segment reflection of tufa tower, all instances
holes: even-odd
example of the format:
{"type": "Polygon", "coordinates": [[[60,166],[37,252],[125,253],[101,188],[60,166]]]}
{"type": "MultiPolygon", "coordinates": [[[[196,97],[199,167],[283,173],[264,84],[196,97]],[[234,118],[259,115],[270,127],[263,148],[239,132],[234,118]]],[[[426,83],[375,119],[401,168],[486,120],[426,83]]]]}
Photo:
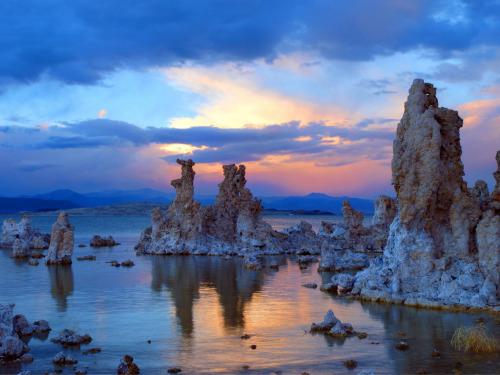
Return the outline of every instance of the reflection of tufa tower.
{"type": "Polygon", "coordinates": [[[67,297],[72,294],[74,288],[73,273],[72,268],[63,265],[59,265],[55,264],[48,267],[51,287],[51,293],[52,297],[56,300],[58,309],[60,311],[66,311],[67,307],[67,297]]]}
{"type": "Polygon", "coordinates": [[[223,316],[220,325],[227,329],[244,327],[244,312],[245,306],[251,299],[254,293],[262,289],[265,275],[261,272],[255,273],[244,269],[242,262],[225,261],[220,258],[210,257],[153,257],[153,261],[151,289],[160,293],[164,284],[170,292],[174,303],[177,317],[184,336],[190,337],[194,333],[193,313],[193,305],[200,295],[199,291],[201,285],[213,288],[218,294],[223,316]]]}

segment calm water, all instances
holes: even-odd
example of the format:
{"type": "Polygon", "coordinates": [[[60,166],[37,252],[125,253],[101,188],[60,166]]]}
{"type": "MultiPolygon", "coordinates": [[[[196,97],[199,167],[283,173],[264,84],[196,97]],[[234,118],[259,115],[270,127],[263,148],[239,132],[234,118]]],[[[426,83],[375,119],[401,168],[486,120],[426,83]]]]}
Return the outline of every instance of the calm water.
{"type": "MultiPolygon", "coordinates": [[[[500,332],[499,317],[481,313],[471,314],[446,312],[345,300],[318,290],[301,287],[305,283],[326,281],[332,274],[318,274],[315,266],[301,271],[291,257],[266,257],[266,263],[276,258],[281,266],[279,271],[246,271],[240,258],[224,261],[217,257],[135,256],[133,249],[141,230],[149,224],[149,216],[88,217],[74,216],[69,220],[76,227],[75,244],[88,244],[93,234],[110,235],[123,244],[113,248],[75,248],[75,257],[90,254],[96,255],[97,261],[75,262],[69,267],[39,265],[34,267],[9,258],[10,250],[0,250],[0,303],[16,303],[14,312],[24,314],[30,322],[40,319],[48,320],[53,330],[48,337],[32,338],[28,344],[35,359],[34,363],[0,367],[0,374],[16,374],[25,369],[39,375],[54,370],[51,360],[62,347],[48,340],[64,328],[75,329],[82,333],[89,333],[94,339],[92,344],[65,350],[79,360],[77,367],[86,369],[89,374],[114,374],[120,359],[124,354],[131,354],[144,374],[167,374],[168,367],[175,366],[182,368],[182,374],[271,374],[278,370],[285,374],[300,374],[303,370],[313,374],[356,374],[363,369],[372,369],[378,374],[415,374],[420,368],[432,373],[452,373],[456,362],[462,362],[462,373],[500,373],[498,355],[465,354],[453,350],[449,343],[455,329],[460,326],[473,324],[480,315],[488,318],[487,327],[498,336],[500,332]],[[312,322],[320,322],[329,308],[344,322],[350,322],[357,331],[368,332],[368,338],[333,339],[323,335],[306,333],[312,322]],[[401,352],[394,348],[396,332],[406,332],[410,346],[409,351],[401,352]],[[131,258],[137,266],[130,268],[115,268],[104,262],[114,259],[121,261],[131,258]],[[343,361],[355,359],[359,365],[351,372],[343,366],[343,361]],[[92,347],[101,347],[103,352],[87,356],[80,353],[92,347]],[[430,353],[435,348],[441,352],[441,358],[432,357],[430,353]],[[248,341],[239,338],[244,332],[253,336],[248,341]],[[252,344],[258,345],[256,350],[249,349],[252,344]]],[[[34,225],[48,232],[56,217],[32,217],[34,225]]],[[[292,217],[274,217],[269,221],[278,230],[281,225],[288,226],[292,217]]],[[[62,369],[64,374],[74,374],[70,366],[62,369]]],[[[293,217],[296,225],[303,218],[293,217]]]]}

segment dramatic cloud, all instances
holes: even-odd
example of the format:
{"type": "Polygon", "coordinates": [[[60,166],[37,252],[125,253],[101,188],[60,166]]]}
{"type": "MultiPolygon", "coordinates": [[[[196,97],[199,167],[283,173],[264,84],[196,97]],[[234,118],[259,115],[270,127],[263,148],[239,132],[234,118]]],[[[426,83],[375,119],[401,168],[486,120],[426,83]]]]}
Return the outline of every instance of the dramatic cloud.
{"type": "Polygon", "coordinates": [[[468,0],[372,0],[342,1],[263,0],[109,1],[102,2],[26,0],[21,2],[0,2],[0,138],[0,156],[4,180],[0,193],[52,190],[65,187],[80,191],[150,187],[169,190],[170,180],[179,176],[175,158],[193,158],[196,162],[196,184],[214,193],[220,180],[222,163],[246,163],[250,187],[259,194],[306,194],[314,191],[337,195],[373,196],[393,192],[390,182],[390,165],[394,132],[413,78],[422,78],[436,85],[440,106],[458,109],[465,122],[462,137],[465,172],[470,184],[478,177],[492,183],[493,156],[500,143],[499,121],[500,75],[500,1],[468,0]]]}
{"type": "Polygon", "coordinates": [[[139,69],[183,63],[187,61],[249,61],[260,58],[272,61],[281,53],[302,50],[318,51],[326,59],[355,60],[370,60],[379,55],[389,55],[422,47],[430,49],[445,57],[477,45],[498,46],[500,7],[499,1],[464,0],[460,1],[401,0],[344,2],[287,0],[266,1],[262,0],[148,1],[54,1],[28,0],[20,2],[0,2],[0,34],[11,36],[0,40],[0,80],[3,84],[16,83],[29,83],[46,76],[66,83],[94,84],[111,72],[123,69],[139,69]]]}

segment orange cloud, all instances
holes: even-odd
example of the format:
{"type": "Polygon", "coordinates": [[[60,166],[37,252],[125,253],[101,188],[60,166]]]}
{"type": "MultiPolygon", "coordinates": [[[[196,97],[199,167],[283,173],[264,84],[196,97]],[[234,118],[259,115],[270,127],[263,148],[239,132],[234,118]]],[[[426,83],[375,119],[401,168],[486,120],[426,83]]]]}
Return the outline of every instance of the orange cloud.
{"type": "Polygon", "coordinates": [[[256,70],[248,67],[244,68],[231,64],[225,64],[212,67],[193,67],[171,68],[163,70],[167,77],[172,83],[192,92],[198,93],[207,99],[208,103],[202,104],[196,109],[199,114],[193,117],[171,118],[171,126],[179,128],[186,128],[196,126],[215,126],[225,128],[240,128],[246,126],[263,126],[271,124],[279,124],[294,121],[306,122],[328,120],[338,122],[342,122],[347,115],[346,110],[331,104],[318,103],[300,99],[295,95],[282,93],[266,87],[258,81],[259,76],[256,70]]]}
{"type": "Polygon", "coordinates": [[[495,121],[500,115],[500,97],[495,99],[480,100],[463,104],[458,107],[459,114],[460,114],[464,121],[464,128],[473,128],[485,122],[483,121],[495,121]]]}
{"type": "Polygon", "coordinates": [[[99,113],[96,115],[100,118],[104,118],[103,117],[108,114],[106,110],[105,109],[101,109],[99,113]]]}

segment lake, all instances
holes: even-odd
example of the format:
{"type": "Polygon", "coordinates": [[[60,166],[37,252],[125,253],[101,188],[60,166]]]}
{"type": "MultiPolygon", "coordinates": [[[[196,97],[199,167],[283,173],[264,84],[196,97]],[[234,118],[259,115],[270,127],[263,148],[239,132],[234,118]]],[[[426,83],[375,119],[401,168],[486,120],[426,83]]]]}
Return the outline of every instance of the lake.
{"type": "MultiPolygon", "coordinates": [[[[31,338],[28,344],[35,359],[33,363],[0,366],[0,374],[16,374],[24,369],[38,375],[61,368],[64,374],[73,374],[72,366],[60,368],[50,362],[62,348],[49,340],[65,328],[92,335],[93,341],[88,345],[64,349],[79,361],[76,366],[94,374],[115,374],[121,357],[126,354],[132,355],[142,374],[166,374],[169,367],[181,367],[184,374],[271,374],[280,371],[284,374],[299,374],[306,370],[310,375],[345,373],[355,374],[371,368],[376,374],[415,374],[421,368],[433,373],[451,374],[455,369],[465,373],[499,374],[500,362],[497,354],[479,354],[458,352],[449,345],[456,327],[474,324],[475,319],[485,316],[488,329],[496,335],[500,334],[499,316],[485,313],[469,313],[432,310],[347,300],[318,290],[301,287],[306,283],[328,281],[332,274],[316,273],[317,264],[304,270],[300,269],[292,256],[265,257],[266,264],[276,259],[280,265],[279,271],[270,270],[254,271],[244,269],[241,257],[225,260],[218,257],[198,256],[136,256],[133,248],[142,229],[150,224],[150,216],[69,216],[70,221],[75,227],[75,247],[72,266],[45,266],[42,259],[39,266],[29,266],[26,261],[9,258],[10,250],[0,250],[0,304],[15,303],[14,314],[24,314],[30,322],[41,319],[47,319],[53,329],[49,335],[31,338]],[[356,331],[367,332],[367,338],[334,339],[325,335],[308,333],[312,322],[320,323],[330,308],[342,322],[350,322],[356,331]],[[87,246],[94,234],[113,236],[120,246],[95,249],[87,246]],[[398,341],[394,334],[405,332],[410,346],[408,351],[398,351],[394,346],[398,341]],[[121,262],[130,258],[136,265],[130,268],[112,267],[106,262],[115,259],[121,262]],[[76,256],[96,255],[97,261],[76,262],[76,256]],[[352,358],[359,363],[353,370],[347,370],[343,363],[352,358]],[[101,353],[86,355],[81,352],[96,347],[103,349],[101,353]],[[440,350],[440,357],[430,356],[433,349],[440,350]],[[239,337],[246,333],[252,337],[247,341],[239,337]]],[[[298,223],[305,217],[295,216],[265,217],[276,230],[298,223]]],[[[57,218],[53,216],[33,216],[33,225],[47,233],[57,218]]],[[[316,231],[325,217],[308,217],[316,231]]],[[[0,216],[2,221],[9,216],[0,216]]]]}

